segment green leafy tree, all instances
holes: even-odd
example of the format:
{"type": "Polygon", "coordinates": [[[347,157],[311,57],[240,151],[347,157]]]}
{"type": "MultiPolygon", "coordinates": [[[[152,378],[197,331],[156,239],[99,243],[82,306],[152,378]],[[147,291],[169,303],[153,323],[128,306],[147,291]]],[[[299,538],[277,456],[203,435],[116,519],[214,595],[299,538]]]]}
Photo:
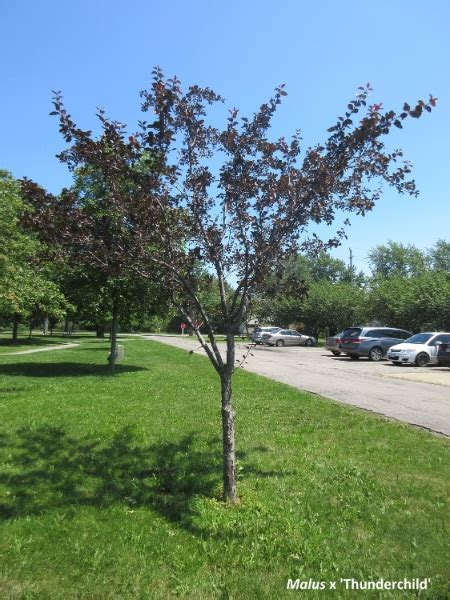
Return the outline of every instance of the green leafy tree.
{"type": "Polygon", "coordinates": [[[450,243],[440,238],[433,247],[427,250],[427,256],[429,265],[431,269],[441,271],[445,273],[450,274],[450,243]]]}
{"type": "Polygon", "coordinates": [[[327,281],[319,281],[312,284],[304,301],[302,319],[308,330],[317,337],[325,330],[336,333],[347,327],[365,322],[367,317],[366,304],[367,299],[365,290],[347,283],[335,283],[327,281]]]}
{"type": "Polygon", "coordinates": [[[387,244],[377,246],[370,251],[368,255],[369,263],[374,277],[387,277],[392,276],[403,277],[416,276],[423,273],[427,270],[427,258],[426,253],[411,244],[407,245],[390,240],[387,244]]]}
{"type": "Polygon", "coordinates": [[[67,305],[66,300],[55,283],[50,280],[47,275],[47,268],[43,260],[42,249],[38,241],[21,226],[21,219],[28,208],[21,197],[19,183],[6,171],[0,171],[0,314],[13,322],[13,342],[17,342],[19,325],[22,320],[38,316],[46,319],[50,317],[59,318],[63,315],[67,305]]]}
{"type": "Polygon", "coordinates": [[[389,326],[395,326],[416,332],[426,330],[441,330],[450,331],[450,275],[441,271],[430,271],[418,276],[406,278],[393,276],[383,280],[376,281],[370,293],[369,302],[372,316],[389,326]]]}

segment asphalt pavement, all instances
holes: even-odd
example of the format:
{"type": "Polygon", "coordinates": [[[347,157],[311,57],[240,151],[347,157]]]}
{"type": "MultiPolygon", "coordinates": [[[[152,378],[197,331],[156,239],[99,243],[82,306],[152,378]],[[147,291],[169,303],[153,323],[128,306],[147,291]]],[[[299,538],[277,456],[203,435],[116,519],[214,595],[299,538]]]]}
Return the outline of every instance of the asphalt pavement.
{"type": "MultiPolygon", "coordinates": [[[[417,426],[450,437],[450,368],[437,366],[422,368],[411,366],[395,366],[389,360],[376,363],[363,359],[355,361],[343,356],[336,357],[322,348],[288,347],[280,348],[264,346],[255,346],[245,362],[245,369],[250,371],[310,392],[417,426]]],[[[205,354],[197,340],[189,336],[177,337],[158,335],[149,335],[144,338],[205,354]]],[[[246,352],[247,344],[238,342],[236,355],[239,359],[246,352]]]]}

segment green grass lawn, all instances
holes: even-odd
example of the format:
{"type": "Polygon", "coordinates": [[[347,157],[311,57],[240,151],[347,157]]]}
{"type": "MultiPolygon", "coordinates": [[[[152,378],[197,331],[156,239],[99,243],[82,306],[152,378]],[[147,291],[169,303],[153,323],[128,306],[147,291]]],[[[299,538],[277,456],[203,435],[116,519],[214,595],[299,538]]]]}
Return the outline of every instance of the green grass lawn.
{"type": "MultiPolygon", "coordinates": [[[[448,574],[448,441],[428,433],[317,397],[240,370],[234,382],[236,410],[240,505],[234,508],[221,503],[221,446],[219,384],[207,359],[151,341],[125,340],[125,360],[118,365],[115,377],[106,375],[107,341],[84,338],[79,348],[17,356],[0,356],[0,397],[2,432],[1,508],[3,517],[0,598],[53,599],[163,599],[177,596],[192,599],[273,599],[298,596],[299,592],[286,590],[287,579],[326,581],[343,578],[399,580],[431,577],[430,587],[420,598],[446,599],[448,574]]],[[[345,592],[338,582],[338,591],[303,592],[307,598],[414,598],[419,592],[345,592]]]]}

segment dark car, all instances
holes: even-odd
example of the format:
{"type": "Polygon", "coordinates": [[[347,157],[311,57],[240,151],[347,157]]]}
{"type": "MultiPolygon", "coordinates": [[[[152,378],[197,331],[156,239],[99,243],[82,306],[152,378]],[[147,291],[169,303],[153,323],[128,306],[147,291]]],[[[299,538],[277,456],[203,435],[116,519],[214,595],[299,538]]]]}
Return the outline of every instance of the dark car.
{"type": "Polygon", "coordinates": [[[345,354],[355,360],[361,357],[366,357],[370,360],[375,361],[379,361],[386,357],[388,350],[393,346],[402,342],[412,336],[411,332],[395,328],[385,327],[365,327],[364,326],[347,328],[343,333],[339,346],[339,351],[345,354]]]}
{"type": "Polygon", "coordinates": [[[437,357],[437,364],[440,366],[446,366],[450,368],[450,342],[446,342],[448,343],[441,343],[438,348],[437,357]]]}
{"type": "Polygon", "coordinates": [[[341,333],[338,333],[333,336],[326,338],[325,349],[330,351],[333,355],[337,356],[341,354],[340,349],[339,351],[339,346],[343,332],[339,332],[341,333]]]}

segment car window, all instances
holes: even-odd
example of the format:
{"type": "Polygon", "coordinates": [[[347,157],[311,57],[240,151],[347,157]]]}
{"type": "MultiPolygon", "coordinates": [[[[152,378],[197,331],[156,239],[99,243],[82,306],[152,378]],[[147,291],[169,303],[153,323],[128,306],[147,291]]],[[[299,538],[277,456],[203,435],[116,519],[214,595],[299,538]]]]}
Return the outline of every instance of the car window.
{"type": "Polygon", "coordinates": [[[428,344],[433,346],[440,342],[442,343],[446,343],[450,342],[450,334],[441,334],[437,336],[428,344]]]}
{"type": "Polygon", "coordinates": [[[290,330],[291,335],[299,337],[302,335],[296,331],[292,330],[290,330]]]}
{"type": "Polygon", "coordinates": [[[374,338],[391,337],[389,334],[389,330],[384,330],[375,329],[367,331],[364,335],[364,337],[374,338]]]}
{"type": "Polygon", "coordinates": [[[403,330],[398,330],[397,333],[398,334],[394,337],[405,340],[411,337],[411,333],[403,330]]]}
{"type": "Polygon", "coordinates": [[[350,338],[359,337],[360,334],[362,330],[361,328],[349,328],[345,330],[342,335],[342,338],[350,338]]]}
{"type": "Polygon", "coordinates": [[[290,334],[289,330],[281,330],[278,332],[282,335],[290,335],[290,334]]]}
{"type": "Polygon", "coordinates": [[[388,337],[396,339],[404,339],[401,331],[396,329],[391,329],[393,330],[388,330],[384,337],[388,337]]]}

